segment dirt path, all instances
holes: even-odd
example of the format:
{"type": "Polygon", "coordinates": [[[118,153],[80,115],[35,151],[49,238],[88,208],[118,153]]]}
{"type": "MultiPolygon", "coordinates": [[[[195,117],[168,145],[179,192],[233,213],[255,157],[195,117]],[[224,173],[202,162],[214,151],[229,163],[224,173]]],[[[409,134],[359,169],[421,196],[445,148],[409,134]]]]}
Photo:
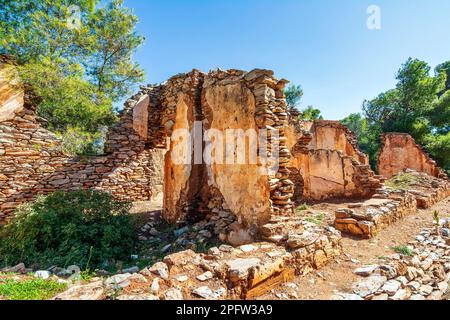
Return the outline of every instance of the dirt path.
{"type": "MultiPolygon", "coordinates": [[[[396,253],[390,248],[401,245],[406,245],[416,237],[420,232],[424,228],[432,226],[433,222],[433,213],[435,209],[439,212],[441,217],[450,217],[450,198],[447,198],[430,209],[426,210],[419,210],[416,214],[408,216],[396,223],[381,231],[376,238],[369,240],[358,240],[347,237],[343,238],[343,245],[344,253],[339,260],[327,266],[304,277],[297,278],[291,283],[286,286],[277,289],[271,293],[262,297],[262,299],[290,299],[313,300],[329,300],[336,291],[350,291],[352,284],[361,278],[353,274],[354,269],[365,264],[380,263],[380,259],[396,253]]],[[[330,222],[331,209],[337,206],[334,204],[322,205],[318,206],[313,206],[313,210],[320,210],[326,214],[324,221],[330,222]]]]}

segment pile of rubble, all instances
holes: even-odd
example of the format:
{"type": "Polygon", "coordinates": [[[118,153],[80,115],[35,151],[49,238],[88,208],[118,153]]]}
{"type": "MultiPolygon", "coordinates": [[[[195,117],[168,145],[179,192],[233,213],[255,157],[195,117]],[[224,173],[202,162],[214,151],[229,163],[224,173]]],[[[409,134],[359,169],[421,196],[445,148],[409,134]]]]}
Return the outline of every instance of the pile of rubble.
{"type": "Polygon", "coordinates": [[[407,188],[409,193],[413,194],[417,201],[418,208],[425,209],[432,207],[433,205],[450,196],[450,183],[448,179],[436,178],[427,174],[409,169],[405,169],[404,171],[390,180],[391,182],[395,183],[395,181],[403,176],[408,176],[411,181],[407,188]]]}
{"type": "Polygon", "coordinates": [[[417,204],[415,199],[412,195],[405,191],[392,189],[387,187],[383,187],[377,191],[377,194],[372,198],[363,202],[350,204],[345,208],[339,208],[335,213],[335,227],[342,232],[348,234],[363,238],[373,238],[382,229],[407,215],[415,213],[417,209],[417,204]]]}
{"type": "Polygon", "coordinates": [[[75,285],[56,297],[57,300],[76,300],[80,299],[95,300],[103,299],[136,300],[155,300],[159,299],[168,300],[195,299],[251,299],[260,296],[281,284],[290,281],[297,275],[304,271],[304,263],[303,250],[290,251],[285,248],[272,243],[260,242],[235,248],[227,245],[212,248],[205,254],[201,254],[188,250],[166,256],[163,261],[155,264],[138,272],[119,274],[102,280],[98,278],[92,280],[89,284],[75,285]]]}
{"type": "Polygon", "coordinates": [[[356,269],[354,273],[366,278],[353,284],[353,293],[337,293],[332,299],[346,300],[444,300],[449,298],[450,270],[450,218],[440,221],[439,227],[425,229],[401,251],[404,253],[391,256],[380,265],[369,265],[356,269]]]}
{"type": "Polygon", "coordinates": [[[339,208],[335,213],[335,227],[342,232],[364,238],[372,238],[382,229],[407,215],[415,213],[418,208],[425,209],[450,196],[450,184],[448,180],[441,179],[430,176],[426,174],[407,169],[405,171],[390,179],[387,183],[395,188],[392,188],[387,186],[377,189],[377,193],[370,199],[363,202],[350,204],[344,208],[339,208]]]}

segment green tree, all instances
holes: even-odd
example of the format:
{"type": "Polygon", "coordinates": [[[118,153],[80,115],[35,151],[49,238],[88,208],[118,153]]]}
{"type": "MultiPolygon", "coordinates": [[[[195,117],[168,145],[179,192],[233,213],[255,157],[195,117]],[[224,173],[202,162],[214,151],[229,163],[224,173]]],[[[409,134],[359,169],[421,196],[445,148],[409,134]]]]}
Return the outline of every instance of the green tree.
{"type": "Polygon", "coordinates": [[[358,145],[361,151],[362,151],[369,155],[370,163],[373,170],[376,170],[377,162],[378,155],[380,147],[379,136],[381,132],[381,128],[374,124],[370,124],[368,120],[363,117],[361,113],[357,113],[355,114],[351,114],[340,122],[350,129],[354,133],[358,140],[358,145]]]}
{"type": "Polygon", "coordinates": [[[363,105],[364,114],[372,128],[379,128],[381,132],[402,132],[411,134],[416,141],[427,149],[444,169],[450,169],[450,157],[449,148],[445,145],[448,141],[448,136],[450,125],[450,92],[446,89],[449,83],[448,76],[450,63],[446,62],[435,69],[435,74],[431,75],[431,68],[426,62],[410,58],[400,69],[397,74],[397,84],[395,88],[381,94],[373,100],[365,101],[363,105]]]}
{"type": "Polygon", "coordinates": [[[63,135],[71,128],[72,132],[80,132],[88,150],[103,126],[110,126],[116,119],[113,105],[133,90],[135,85],[143,79],[143,73],[139,66],[132,61],[133,53],[144,39],[134,31],[138,18],[127,8],[123,6],[123,0],[111,0],[96,8],[96,0],[38,0],[34,1],[20,0],[0,0],[0,53],[14,56],[19,64],[18,70],[24,83],[33,89],[34,93],[40,98],[36,100],[39,115],[48,120],[49,129],[63,135]]]}
{"type": "Polygon", "coordinates": [[[323,119],[323,117],[320,110],[313,107],[313,106],[309,106],[307,107],[301,111],[301,115],[300,116],[303,120],[312,121],[316,120],[323,119]]]}
{"type": "Polygon", "coordinates": [[[298,111],[301,101],[302,98],[304,93],[302,87],[299,85],[291,85],[285,90],[285,94],[287,105],[288,105],[288,109],[292,111],[293,110],[298,111]]]}
{"type": "Polygon", "coordinates": [[[292,112],[296,112],[300,113],[299,118],[303,120],[311,121],[324,118],[321,115],[321,110],[317,109],[312,106],[309,106],[304,109],[300,109],[301,103],[302,98],[304,94],[302,87],[299,85],[290,85],[285,91],[286,102],[288,106],[288,110],[292,112]]]}

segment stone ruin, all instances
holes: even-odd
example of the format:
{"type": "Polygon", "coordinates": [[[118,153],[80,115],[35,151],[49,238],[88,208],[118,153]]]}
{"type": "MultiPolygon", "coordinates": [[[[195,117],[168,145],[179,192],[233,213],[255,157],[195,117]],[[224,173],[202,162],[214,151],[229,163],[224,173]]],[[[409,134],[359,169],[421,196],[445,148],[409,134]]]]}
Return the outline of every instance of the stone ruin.
{"type": "Polygon", "coordinates": [[[419,146],[409,134],[401,133],[386,133],[381,136],[381,151],[378,158],[378,169],[379,173],[389,179],[390,178],[406,169],[410,169],[425,173],[436,178],[446,179],[448,178],[443,169],[439,168],[435,161],[419,146]]]}
{"type": "Polygon", "coordinates": [[[253,298],[292,278],[323,266],[342,252],[340,231],[359,237],[368,238],[375,236],[379,230],[421,207],[428,207],[450,195],[450,188],[437,167],[410,138],[404,135],[384,135],[379,167],[382,175],[376,175],[370,168],[367,155],[358,150],[356,139],[348,129],[336,121],[302,122],[288,112],[283,90],[287,81],[275,79],[272,71],[258,69],[248,72],[237,70],[201,72],[197,70],[174,76],[163,84],[141,87],[140,91],[126,102],[118,123],[109,130],[105,144],[105,154],[93,157],[72,157],[62,153],[60,140],[45,128],[45,120],[38,117],[29,94],[15,80],[13,63],[1,56],[0,64],[0,221],[7,222],[18,205],[54,191],[93,188],[110,192],[120,200],[161,202],[163,218],[171,223],[181,225],[202,221],[213,226],[214,233],[221,241],[231,243],[235,248],[224,245],[205,255],[189,251],[179,254],[184,260],[176,262],[177,254],[164,258],[172,273],[180,275],[187,270],[214,271],[212,297],[253,298]],[[297,215],[294,208],[301,203],[336,199],[349,199],[347,204],[336,211],[335,228],[316,225],[297,215]],[[384,180],[407,168],[430,174],[414,173],[422,177],[412,191],[394,190],[383,185],[384,180]],[[401,148],[405,149],[408,160],[398,156],[401,148]],[[413,157],[422,161],[415,167],[413,157]]]}
{"type": "Polygon", "coordinates": [[[121,114],[119,123],[108,131],[104,155],[93,157],[71,157],[64,154],[56,136],[45,129],[45,121],[37,116],[28,95],[4,75],[12,64],[2,58],[2,120],[0,124],[0,218],[6,221],[18,204],[31,200],[37,195],[62,190],[92,188],[109,191],[117,198],[130,201],[163,199],[163,216],[168,222],[181,224],[205,218],[216,222],[216,233],[222,240],[235,244],[249,243],[261,236],[261,228],[275,216],[292,217],[295,203],[337,197],[360,197],[372,195],[381,185],[381,179],[370,170],[367,157],[357,149],[356,140],[348,129],[334,121],[317,121],[313,123],[302,123],[291,119],[286,106],[283,90],[287,81],[274,79],[272,71],[258,69],[248,72],[236,70],[203,72],[195,70],[186,74],[180,74],[159,85],[142,87],[140,92],[127,101],[121,114]],[[214,157],[214,161],[202,161],[208,150],[214,157]],[[213,135],[226,131],[222,140],[213,135]],[[179,132],[187,132],[186,136],[178,136],[179,132]],[[275,160],[271,158],[276,152],[279,156],[275,160]]]}
{"type": "Polygon", "coordinates": [[[334,198],[354,198],[369,197],[374,194],[376,189],[381,187],[383,178],[375,174],[370,168],[368,156],[361,152],[357,146],[357,141],[352,132],[338,121],[331,121],[319,120],[312,122],[300,122],[292,120],[287,130],[288,144],[292,154],[292,158],[289,164],[291,180],[298,182],[296,186],[296,202],[307,200],[319,201],[334,198]]]}

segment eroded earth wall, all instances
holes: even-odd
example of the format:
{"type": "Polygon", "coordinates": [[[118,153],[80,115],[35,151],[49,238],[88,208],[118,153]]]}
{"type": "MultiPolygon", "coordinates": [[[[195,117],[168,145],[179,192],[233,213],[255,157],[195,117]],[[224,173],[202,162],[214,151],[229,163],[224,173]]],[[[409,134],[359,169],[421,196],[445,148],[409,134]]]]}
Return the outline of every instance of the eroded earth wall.
{"type": "Polygon", "coordinates": [[[358,150],[356,140],[351,132],[337,121],[318,120],[313,122],[301,122],[293,120],[287,131],[288,143],[293,156],[290,162],[291,180],[295,182],[296,189],[294,199],[297,203],[306,200],[321,200],[338,197],[366,197],[372,195],[381,185],[380,179],[370,168],[367,155],[358,150]]]}
{"type": "Polygon", "coordinates": [[[439,178],[448,178],[445,173],[436,163],[414,140],[409,134],[399,133],[389,133],[381,135],[382,148],[378,160],[378,167],[379,173],[389,179],[390,178],[406,169],[411,169],[416,171],[425,173],[431,176],[439,178]]]}

